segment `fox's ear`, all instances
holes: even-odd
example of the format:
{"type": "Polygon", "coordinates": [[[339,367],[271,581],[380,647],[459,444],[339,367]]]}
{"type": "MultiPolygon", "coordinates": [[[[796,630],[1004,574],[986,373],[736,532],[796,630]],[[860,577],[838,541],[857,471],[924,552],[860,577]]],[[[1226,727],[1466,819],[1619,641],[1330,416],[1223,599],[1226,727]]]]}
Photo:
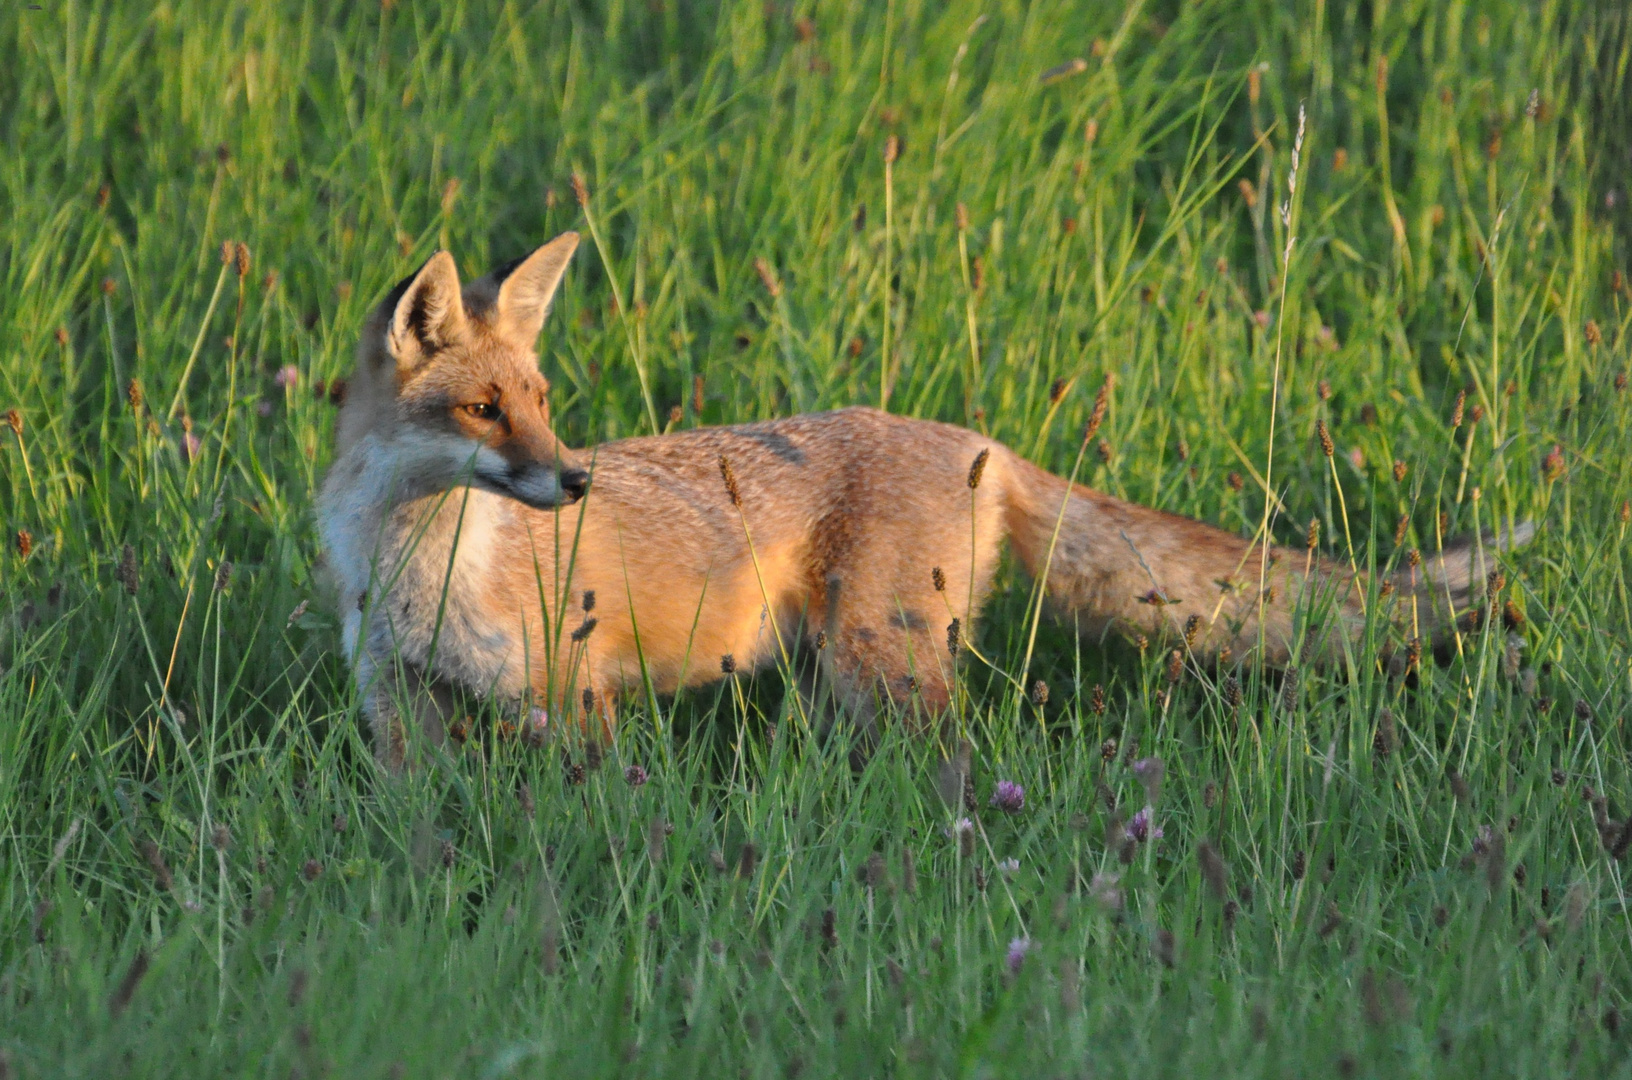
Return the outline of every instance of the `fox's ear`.
{"type": "Polygon", "coordinates": [[[505,270],[496,271],[491,277],[497,286],[493,322],[494,331],[519,347],[530,349],[535,345],[549,307],[579,241],[577,232],[565,232],[505,270]]]}
{"type": "Polygon", "coordinates": [[[466,320],[455,261],[447,251],[438,251],[409,279],[397,286],[385,302],[392,309],[386,331],[388,349],[401,371],[411,370],[431,354],[461,338],[465,334],[466,320]]]}

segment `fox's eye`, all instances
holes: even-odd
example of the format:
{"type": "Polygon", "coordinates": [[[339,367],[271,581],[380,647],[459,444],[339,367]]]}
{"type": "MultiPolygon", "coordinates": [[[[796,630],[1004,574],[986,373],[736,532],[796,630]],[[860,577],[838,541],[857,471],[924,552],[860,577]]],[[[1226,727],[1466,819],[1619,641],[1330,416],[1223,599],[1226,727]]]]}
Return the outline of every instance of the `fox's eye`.
{"type": "Polygon", "coordinates": [[[496,405],[489,402],[478,402],[462,406],[469,416],[489,422],[498,420],[501,414],[500,410],[496,405]]]}

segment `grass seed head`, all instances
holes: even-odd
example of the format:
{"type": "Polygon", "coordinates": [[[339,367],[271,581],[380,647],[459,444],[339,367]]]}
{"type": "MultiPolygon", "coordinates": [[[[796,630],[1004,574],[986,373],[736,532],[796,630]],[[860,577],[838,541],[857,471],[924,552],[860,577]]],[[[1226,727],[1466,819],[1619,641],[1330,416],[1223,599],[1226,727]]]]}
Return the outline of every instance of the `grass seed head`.
{"type": "Polygon", "coordinates": [[[138,950],[109,1001],[109,1013],[117,1019],[129,1006],[149,967],[149,958],[144,948],[138,950]]]}
{"type": "Polygon", "coordinates": [[[719,458],[719,469],[729,498],[733,506],[740,508],[742,504],[741,494],[734,471],[727,457],[722,454],[719,458]]]}
{"type": "Polygon", "coordinates": [[[1114,388],[1115,377],[1113,372],[1107,372],[1104,380],[1096,395],[1093,407],[1082,439],[1085,444],[1093,440],[1105,420],[1108,410],[1109,396],[1114,388]]]}
{"type": "Polygon", "coordinates": [[[1399,740],[1395,715],[1386,705],[1379,714],[1377,729],[1374,739],[1374,748],[1379,758],[1386,758],[1398,749],[1399,740]]]}
{"type": "Polygon", "coordinates": [[[973,460],[968,471],[967,480],[967,485],[971,492],[979,488],[990,454],[989,448],[982,448],[973,460]]]}
{"type": "Polygon", "coordinates": [[[1283,677],[1280,698],[1280,705],[1283,711],[1290,712],[1296,708],[1299,700],[1299,672],[1294,668],[1288,668],[1283,677]]]}
{"type": "Polygon", "coordinates": [[[880,852],[874,851],[867,858],[859,869],[858,877],[862,885],[869,890],[875,890],[885,884],[886,876],[886,869],[884,857],[880,852]]]}
{"type": "Polygon", "coordinates": [[[1226,902],[1229,898],[1228,879],[1228,870],[1223,858],[1210,841],[1203,839],[1197,847],[1197,855],[1198,865],[1204,881],[1216,899],[1226,902]]]}
{"type": "Polygon", "coordinates": [[[783,287],[767,260],[762,257],[756,257],[754,261],[754,267],[767,293],[773,298],[779,297],[783,287]]]}
{"type": "Polygon", "coordinates": [[[162,892],[170,892],[174,883],[173,875],[156,843],[150,839],[144,839],[140,845],[140,850],[152,873],[156,887],[162,892]]]}
{"type": "Polygon", "coordinates": [[[132,596],[136,595],[139,582],[139,573],[136,555],[133,545],[126,543],[123,548],[121,558],[116,570],[117,578],[128,594],[132,596]]]}

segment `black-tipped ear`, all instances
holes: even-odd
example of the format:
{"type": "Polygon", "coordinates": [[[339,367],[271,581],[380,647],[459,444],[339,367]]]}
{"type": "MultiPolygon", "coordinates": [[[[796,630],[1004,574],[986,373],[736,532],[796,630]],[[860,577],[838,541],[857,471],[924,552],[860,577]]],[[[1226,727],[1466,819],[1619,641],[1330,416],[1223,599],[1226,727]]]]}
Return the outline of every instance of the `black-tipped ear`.
{"type": "Polygon", "coordinates": [[[516,345],[530,350],[536,342],[550,305],[580,239],[576,232],[566,232],[534,251],[531,255],[490,276],[497,286],[493,320],[494,331],[516,345]]]}
{"type": "Polygon", "coordinates": [[[385,303],[393,307],[386,331],[388,351],[397,362],[399,370],[411,370],[431,354],[461,338],[465,334],[466,320],[457,270],[452,256],[446,251],[437,251],[406,284],[399,285],[385,303]]]}

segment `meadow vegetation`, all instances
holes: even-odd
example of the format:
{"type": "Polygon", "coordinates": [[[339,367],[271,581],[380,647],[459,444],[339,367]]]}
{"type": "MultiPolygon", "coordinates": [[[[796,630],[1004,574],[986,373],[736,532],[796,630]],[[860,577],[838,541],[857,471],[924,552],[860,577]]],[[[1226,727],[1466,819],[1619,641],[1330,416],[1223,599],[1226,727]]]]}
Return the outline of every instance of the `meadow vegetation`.
{"type": "Polygon", "coordinates": [[[474,0],[356,4],[65,0],[0,12],[0,410],[0,991],[0,1076],[1119,1075],[1627,1075],[1632,961],[1625,854],[1632,847],[1629,329],[1632,24],[1621,6],[1587,0],[1340,4],[1311,0],[1084,3],[474,0]],[[569,444],[862,403],[973,426],[1041,463],[1118,495],[1381,571],[1472,531],[1537,522],[1439,659],[1378,620],[1336,668],[1195,664],[1181,642],[1088,638],[1044,616],[1012,569],[967,658],[954,721],[968,751],[892,727],[865,763],[806,723],[772,671],[674,700],[633,700],[611,745],[523,740],[493,709],[473,714],[441,759],[399,781],[374,765],[320,577],[312,507],[360,324],[390,286],[444,246],[468,278],[571,227],[587,236],[539,345],[559,431],[569,444]]]}

